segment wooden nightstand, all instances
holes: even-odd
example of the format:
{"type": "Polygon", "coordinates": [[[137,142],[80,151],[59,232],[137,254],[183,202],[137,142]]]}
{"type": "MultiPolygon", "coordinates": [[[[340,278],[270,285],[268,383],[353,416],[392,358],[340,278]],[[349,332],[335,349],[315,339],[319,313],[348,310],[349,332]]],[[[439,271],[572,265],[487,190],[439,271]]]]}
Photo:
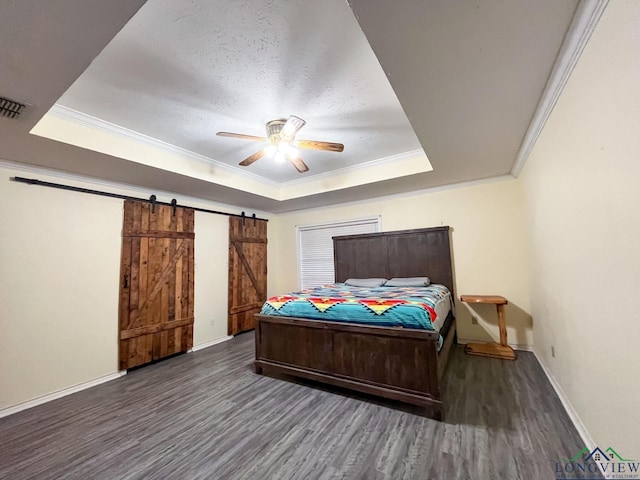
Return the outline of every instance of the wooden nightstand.
{"type": "Polygon", "coordinates": [[[504,312],[504,307],[508,302],[505,297],[492,295],[461,295],[461,301],[467,303],[479,303],[492,304],[496,305],[498,316],[500,339],[500,343],[467,343],[464,350],[468,354],[484,356],[503,359],[516,360],[516,355],[513,349],[507,343],[507,333],[504,312]]]}

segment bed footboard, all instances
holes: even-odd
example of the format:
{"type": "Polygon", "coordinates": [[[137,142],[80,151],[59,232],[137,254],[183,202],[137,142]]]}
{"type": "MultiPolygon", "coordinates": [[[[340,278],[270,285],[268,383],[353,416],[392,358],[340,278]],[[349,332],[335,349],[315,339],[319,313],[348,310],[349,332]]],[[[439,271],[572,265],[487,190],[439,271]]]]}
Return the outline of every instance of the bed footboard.
{"type": "MultiPolygon", "coordinates": [[[[258,373],[267,372],[284,373],[387,398],[425,407],[425,412],[437,420],[442,418],[442,403],[440,395],[439,380],[447,358],[439,358],[437,347],[439,337],[438,332],[321,321],[297,318],[262,315],[256,315],[256,355],[255,368],[258,373]]],[[[456,328],[454,323],[447,337],[453,337],[456,328]]]]}

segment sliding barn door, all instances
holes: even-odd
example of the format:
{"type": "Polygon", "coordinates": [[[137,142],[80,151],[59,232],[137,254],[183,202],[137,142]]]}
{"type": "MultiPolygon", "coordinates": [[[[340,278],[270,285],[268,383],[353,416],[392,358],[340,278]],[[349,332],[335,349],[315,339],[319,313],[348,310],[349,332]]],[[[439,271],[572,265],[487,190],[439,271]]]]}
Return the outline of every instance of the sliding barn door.
{"type": "Polygon", "coordinates": [[[124,210],[123,244],[121,267],[119,354],[120,370],[140,365],[190,349],[193,343],[194,299],[194,210],[155,204],[154,208],[148,203],[125,201],[124,210]]]}
{"type": "Polygon", "coordinates": [[[258,313],[266,300],[267,276],[267,222],[263,220],[255,220],[248,218],[230,217],[229,238],[229,289],[228,334],[233,335],[255,328],[254,314],[258,313]]]}

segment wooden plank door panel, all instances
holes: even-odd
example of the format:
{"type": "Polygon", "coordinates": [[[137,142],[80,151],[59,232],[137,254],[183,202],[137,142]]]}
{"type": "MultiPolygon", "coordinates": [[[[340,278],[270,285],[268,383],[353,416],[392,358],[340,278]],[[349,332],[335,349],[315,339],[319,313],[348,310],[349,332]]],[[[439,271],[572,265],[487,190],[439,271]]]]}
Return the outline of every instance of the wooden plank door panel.
{"type": "Polygon", "coordinates": [[[266,299],[267,277],[267,222],[263,220],[256,220],[248,218],[230,217],[229,232],[229,287],[228,334],[233,335],[255,328],[254,314],[258,313],[266,299]]]}
{"type": "Polygon", "coordinates": [[[187,351],[193,345],[194,235],[194,211],[178,207],[174,210],[171,206],[157,205],[153,207],[147,203],[124,201],[123,244],[121,270],[119,351],[120,369],[127,369],[181,352],[187,351]]]}

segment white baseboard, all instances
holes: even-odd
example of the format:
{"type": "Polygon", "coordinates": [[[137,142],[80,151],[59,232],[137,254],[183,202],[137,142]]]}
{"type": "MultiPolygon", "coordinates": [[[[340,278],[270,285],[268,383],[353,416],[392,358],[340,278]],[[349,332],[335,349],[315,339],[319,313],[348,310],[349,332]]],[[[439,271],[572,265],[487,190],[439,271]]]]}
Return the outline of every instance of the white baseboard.
{"type": "MultiPolygon", "coordinates": [[[[529,351],[533,353],[535,357],[559,398],[565,410],[570,418],[586,447],[591,451],[596,447],[596,444],[583,423],[575,409],[562,389],[560,385],[533,346],[525,345],[509,344],[515,350],[529,351]]],[[[458,344],[464,344],[474,341],[472,340],[458,338],[458,344]]]]}
{"type": "MultiPolygon", "coordinates": [[[[128,372],[125,370],[108,375],[77,385],[54,392],[25,402],[9,407],[0,410],[0,418],[8,416],[13,414],[54,400],[95,386],[119,378],[128,372]]],[[[226,336],[192,347],[193,352],[224,342],[233,338],[233,336],[226,336]]]]}
{"type": "Polygon", "coordinates": [[[10,407],[6,408],[0,410],[0,418],[46,403],[54,400],[95,386],[124,376],[127,372],[126,370],[108,375],[80,384],[51,393],[10,407]]]}
{"type": "Polygon", "coordinates": [[[591,451],[596,447],[596,443],[588,432],[586,427],[556,379],[543,361],[541,357],[535,349],[532,349],[533,353],[559,398],[571,420],[587,448],[591,451]]]}
{"type": "Polygon", "coordinates": [[[227,337],[223,337],[216,339],[194,346],[191,350],[191,352],[195,352],[212,346],[232,339],[233,338],[235,337],[232,336],[225,336],[227,337]]]}
{"type": "MultiPolygon", "coordinates": [[[[508,345],[512,347],[514,350],[525,351],[533,351],[533,346],[525,344],[515,344],[509,343],[508,345]]],[[[468,339],[466,339],[458,337],[457,343],[463,345],[469,343],[475,342],[479,342],[478,340],[468,339]]],[[[483,343],[485,342],[481,342],[479,343],[483,343]]]]}

